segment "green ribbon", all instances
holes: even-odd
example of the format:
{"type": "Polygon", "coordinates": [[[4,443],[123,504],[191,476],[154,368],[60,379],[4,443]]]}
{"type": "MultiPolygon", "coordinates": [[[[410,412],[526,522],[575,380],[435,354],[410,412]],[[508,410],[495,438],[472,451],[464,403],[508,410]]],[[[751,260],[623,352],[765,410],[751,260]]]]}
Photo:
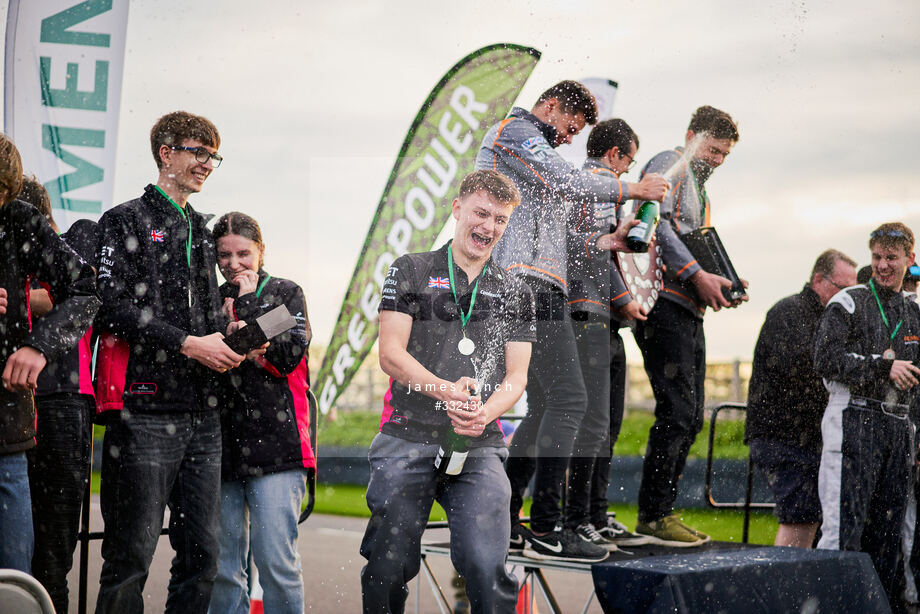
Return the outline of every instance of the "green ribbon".
{"type": "Polygon", "coordinates": [[[461,329],[464,330],[468,322],[472,315],[474,305],[477,297],[479,281],[485,271],[487,264],[483,267],[482,273],[475,281],[468,311],[464,314],[456,291],[453,270],[453,260],[451,246],[448,244],[448,252],[449,278],[452,293],[460,314],[461,324],[461,329]]]}
{"type": "Polygon", "coordinates": [[[267,275],[267,277],[261,282],[256,291],[256,298],[259,298],[264,288],[268,281],[272,278],[271,275],[267,275]]]}
{"type": "MultiPolygon", "coordinates": [[[[873,293],[877,303],[884,325],[885,323],[886,329],[890,329],[890,325],[875,287],[874,278],[869,279],[869,286],[873,293]]],[[[890,339],[893,346],[894,339],[896,335],[903,323],[903,318],[899,320],[893,332],[890,333],[890,339]]]]}
{"type": "Polygon", "coordinates": [[[192,232],[192,228],[191,221],[187,214],[187,212],[165,193],[157,184],[155,187],[163,197],[167,199],[169,203],[173,206],[188,223],[188,231],[186,247],[187,257],[187,264],[190,270],[191,266],[191,254],[192,232]]]}

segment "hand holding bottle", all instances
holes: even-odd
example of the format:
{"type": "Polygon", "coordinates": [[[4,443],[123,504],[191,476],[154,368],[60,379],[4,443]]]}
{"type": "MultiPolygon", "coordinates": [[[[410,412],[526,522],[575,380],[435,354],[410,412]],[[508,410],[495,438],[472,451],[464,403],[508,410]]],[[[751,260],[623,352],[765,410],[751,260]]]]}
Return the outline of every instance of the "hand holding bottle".
{"type": "Polygon", "coordinates": [[[442,434],[441,443],[434,464],[435,471],[442,475],[457,475],[461,472],[467,456],[471,438],[481,435],[487,423],[480,398],[477,393],[478,384],[473,378],[462,377],[450,386],[445,398],[446,410],[451,421],[451,427],[442,434]]]}
{"type": "Polygon", "coordinates": [[[671,186],[665,178],[656,173],[648,173],[637,183],[628,184],[629,190],[629,197],[633,199],[640,200],[660,201],[664,199],[671,186]]]}
{"type": "Polygon", "coordinates": [[[629,251],[626,245],[626,238],[631,229],[639,223],[630,216],[621,220],[616,228],[613,232],[598,237],[595,244],[598,251],[629,251]]]}
{"type": "Polygon", "coordinates": [[[456,434],[471,437],[477,437],[481,435],[488,423],[488,419],[482,403],[481,398],[477,395],[470,394],[466,402],[458,403],[449,403],[447,407],[448,416],[450,417],[453,429],[456,434]]]}

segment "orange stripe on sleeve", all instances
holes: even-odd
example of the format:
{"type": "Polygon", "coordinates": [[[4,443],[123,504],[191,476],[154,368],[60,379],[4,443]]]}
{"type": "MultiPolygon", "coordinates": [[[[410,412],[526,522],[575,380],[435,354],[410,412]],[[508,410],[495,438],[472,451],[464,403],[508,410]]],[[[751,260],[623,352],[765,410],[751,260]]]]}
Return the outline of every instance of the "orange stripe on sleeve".
{"type": "Polygon", "coordinates": [[[697,263],[697,260],[693,260],[686,265],[678,271],[675,275],[678,276],[682,273],[688,268],[697,263]]]}
{"type": "Polygon", "coordinates": [[[592,239],[598,234],[597,232],[593,232],[586,240],[584,245],[585,249],[586,256],[590,259],[591,258],[591,254],[589,250],[589,245],[592,239]]]}
{"type": "Polygon", "coordinates": [[[523,268],[536,271],[544,274],[557,280],[565,287],[568,287],[564,279],[548,271],[533,266],[522,264],[513,264],[505,269],[509,271],[515,268],[523,268]]]}
{"type": "Polygon", "coordinates": [[[539,173],[522,158],[498,143],[494,143],[496,147],[500,148],[510,155],[517,159],[529,169],[543,184],[548,186],[547,182],[545,181],[539,173]]]}

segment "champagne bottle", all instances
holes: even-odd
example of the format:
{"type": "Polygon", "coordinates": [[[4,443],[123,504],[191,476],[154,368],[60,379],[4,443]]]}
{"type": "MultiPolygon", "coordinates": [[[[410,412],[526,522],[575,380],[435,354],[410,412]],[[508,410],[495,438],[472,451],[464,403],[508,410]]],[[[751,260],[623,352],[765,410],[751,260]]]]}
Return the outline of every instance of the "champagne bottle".
{"type": "Polygon", "coordinates": [[[648,251],[649,244],[653,236],[659,222],[660,216],[660,207],[658,202],[652,201],[645,201],[637,208],[635,219],[640,223],[631,228],[626,237],[626,244],[628,248],[634,252],[643,253],[648,251]]]}
{"type": "Polygon", "coordinates": [[[461,472],[469,451],[471,438],[467,436],[459,435],[453,430],[452,426],[449,426],[442,437],[440,446],[434,462],[434,466],[438,475],[459,475],[461,472]]]}
{"type": "MultiPolygon", "coordinates": [[[[434,467],[438,475],[460,475],[470,448],[471,437],[457,434],[449,424],[441,439],[440,446],[434,462],[434,467]]],[[[470,390],[470,400],[478,394],[475,390],[470,390]]]]}

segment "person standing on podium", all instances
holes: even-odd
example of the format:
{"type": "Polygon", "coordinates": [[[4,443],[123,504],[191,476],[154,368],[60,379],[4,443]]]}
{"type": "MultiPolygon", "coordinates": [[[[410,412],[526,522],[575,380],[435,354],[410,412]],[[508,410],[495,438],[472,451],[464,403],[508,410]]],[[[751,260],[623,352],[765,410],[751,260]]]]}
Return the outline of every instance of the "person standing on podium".
{"type": "Polygon", "coordinates": [[[690,448],[703,425],[706,352],[703,320],[707,307],[715,310],[735,306],[721,292],[732,284],[728,279],[703,270],[682,239],[683,235],[709,224],[711,204],[705,186],[714,171],[722,165],[739,137],[737,125],[728,113],[710,106],[702,106],[694,112],[685,135],[685,146],[659,153],[648,162],[642,173],[659,173],[672,176],[670,190],[661,204],[661,221],[657,229],[658,250],[666,268],[661,295],[645,321],[638,322],[635,335],[655,397],[655,422],[650,430],[638,495],[638,518],[636,533],[651,537],[654,544],[676,547],[694,547],[709,541],[709,536],[686,525],[673,510],[679,483],[690,448]]]}
{"type": "MultiPolygon", "coordinates": [[[[587,411],[579,429],[569,467],[564,524],[581,539],[613,552],[619,546],[636,546],[648,543],[650,538],[633,533],[608,512],[607,494],[612,451],[620,431],[625,405],[626,362],[624,345],[618,330],[631,320],[645,320],[645,312],[626,286],[611,250],[597,248],[596,239],[617,225],[625,199],[608,202],[585,201],[573,204],[568,213],[568,275],[570,288],[568,299],[580,364],[588,399],[587,411]]],[[[635,166],[639,140],[632,128],[622,119],[616,118],[599,122],[592,130],[587,140],[586,159],[581,170],[617,180],[635,166]]],[[[653,180],[654,175],[646,175],[646,182],[653,180]]]]}
{"type": "Polygon", "coordinates": [[[517,581],[505,568],[511,528],[507,512],[510,501],[510,485],[502,464],[508,453],[497,420],[520,398],[525,386],[535,328],[533,297],[528,287],[498,267],[490,257],[521,197],[513,182],[497,171],[479,170],[464,178],[451,208],[456,224],[453,240],[436,251],[402,255],[391,265],[384,283],[380,308],[379,358],[381,369],[391,377],[379,430],[367,453],[372,471],[365,498],[371,513],[360,551],[368,561],[361,574],[363,609],[368,614],[404,612],[408,591],[407,582],[419,573],[421,540],[435,499],[443,506],[449,522],[451,559],[464,580],[472,612],[514,613],[517,600],[517,581]],[[439,454],[456,435],[467,439],[469,448],[461,465],[459,449],[448,459],[439,454]]]}
{"type": "MultiPolygon", "coordinates": [[[[509,512],[512,524],[511,547],[534,559],[579,562],[597,562],[609,556],[606,549],[581,539],[571,529],[554,530],[562,518],[561,505],[566,471],[588,403],[568,302],[566,202],[622,202],[628,199],[661,200],[667,192],[667,181],[652,173],[640,183],[621,182],[617,178],[575,168],[555,150],[597,119],[597,103],[589,90],[577,81],[565,80],[544,91],[530,111],[518,107],[486,133],[476,157],[476,167],[499,170],[512,179],[522,195],[521,206],[512,214],[504,240],[496,246],[494,260],[506,271],[521,278],[535,294],[537,307],[537,334],[528,376],[528,412],[512,439],[506,470],[512,485],[512,500],[509,512]],[[529,531],[519,521],[525,489],[533,476],[534,485],[529,531]]],[[[625,251],[625,234],[632,224],[620,224],[615,232],[601,233],[591,240],[591,249],[625,251]]]]}

